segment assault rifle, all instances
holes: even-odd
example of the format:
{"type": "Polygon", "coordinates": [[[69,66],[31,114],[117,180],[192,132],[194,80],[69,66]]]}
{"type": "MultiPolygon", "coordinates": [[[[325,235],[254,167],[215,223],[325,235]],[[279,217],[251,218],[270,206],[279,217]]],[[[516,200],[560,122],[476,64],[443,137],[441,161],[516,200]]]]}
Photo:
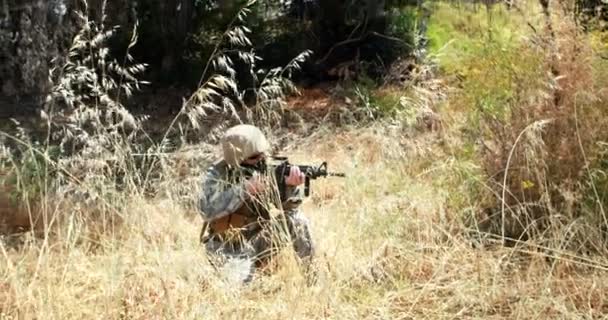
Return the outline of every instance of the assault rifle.
{"type": "Polygon", "coordinates": [[[270,159],[272,161],[262,163],[254,168],[250,168],[262,174],[273,173],[275,177],[280,196],[281,201],[285,201],[287,197],[286,192],[286,177],[288,177],[292,166],[297,166],[304,175],[305,176],[304,189],[304,194],[307,198],[310,193],[310,180],[314,180],[321,177],[327,177],[331,176],[340,177],[345,177],[344,173],[328,171],[327,162],[323,161],[319,166],[311,165],[302,165],[292,164],[289,162],[287,157],[279,156],[275,156],[270,159]]]}
{"type": "Polygon", "coordinates": [[[286,186],[285,178],[290,175],[291,166],[297,166],[305,176],[304,191],[305,196],[308,197],[310,193],[310,180],[314,180],[321,177],[335,176],[338,177],[345,177],[344,173],[328,172],[326,160],[317,166],[311,165],[297,165],[289,163],[287,157],[273,157],[272,159],[280,162],[277,164],[272,164],[268,165],[274,172],[277,182],[277,184],[280,194],[282,200],[286,198],[285,192],[286,186]]]}

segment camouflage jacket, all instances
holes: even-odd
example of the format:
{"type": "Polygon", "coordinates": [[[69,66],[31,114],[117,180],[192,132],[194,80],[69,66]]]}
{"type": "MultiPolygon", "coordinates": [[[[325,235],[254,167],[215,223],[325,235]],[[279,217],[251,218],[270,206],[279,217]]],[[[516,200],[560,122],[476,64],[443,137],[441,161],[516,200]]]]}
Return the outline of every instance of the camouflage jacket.
{"type": "MultiPolygon", "coordinates": [[[[263,214],[265,209],[260,209],[261,205],[257,205],[261,200],[248,194],[245,189],[242,177],[236,170],[229,167],[225,161],[220,160],[208,168],[203,178],[201,194],[199,200],[199,209],[204,221],[207,222],[222,218],[237,211],[242,211],[243,207],[249,208],[248,213],[252,217],[263,214]]],[[[302,195],[301,188],[288,186],[286,191],[287,195],[287,200],[282,202],[279,206],[273,205],[276,207],[281,207],[286,214],[292,214],[297,212],[302,201],[302,195]]]]}

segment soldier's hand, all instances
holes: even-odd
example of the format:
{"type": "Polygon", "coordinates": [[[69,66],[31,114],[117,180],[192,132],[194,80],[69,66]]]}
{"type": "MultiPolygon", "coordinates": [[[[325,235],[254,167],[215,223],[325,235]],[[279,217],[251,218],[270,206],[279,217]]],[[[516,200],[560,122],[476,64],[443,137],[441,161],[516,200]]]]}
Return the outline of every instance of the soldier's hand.
{"type": "Polygon", "coordinates": [[[255,195],[261,192],[265,189],[264,183],[259,175],[254,175],[244,183],[245,189],[248,194],[255,195]]]}
{"type": "Polygon", "coordinates": [[[287,185],[294,186],[298,186],[304,183],[305,179],[305,176],[297,166],[291,166],[290,169],[290,173],[288,177],[287,177],[285,181],[287,185]]]}

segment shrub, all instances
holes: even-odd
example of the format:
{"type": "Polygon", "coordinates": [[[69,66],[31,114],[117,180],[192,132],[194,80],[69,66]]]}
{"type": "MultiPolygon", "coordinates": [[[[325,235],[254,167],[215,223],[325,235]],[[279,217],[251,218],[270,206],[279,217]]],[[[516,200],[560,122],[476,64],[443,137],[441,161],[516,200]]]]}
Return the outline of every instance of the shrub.
{"type": "Polygon", "coordinates": [[[567,246],[574,249],[598,247],[602,239],[597,231],[603,228],[603,212],[600,191],[589,192],[603,171],[598,165],[602,157],[597,143],[608,138],[600,129],[608,119],[601,107],[606,97],[600,93],[605,82],[597,75],[606,73],[595,64],[600,58],[590,45],[590,36],[578,29],[572,15],[565,10],[551,8],[552,19],[543,21],[527,20],[526,16],[511,12],[512,20],[504,19],[503,5],[494,5],[490,10],[466,12],[450,20],[435,21],[430,27],[435,50],[441,47],[436,40],[445,41],[454,38],[453,46],[448,46],[438,53],[442,70],[448,75],[455,76],[452,83],[457,89],[451,101],[451,109],[465,112],[467,121],[462,126],[469,144],[474,147],[474,153],[459,152],[463,160],[478,163],[484,171],[482,179],[477,175],[468,179],[479,179],[471,192],[479,209],[471,221],[483,231],[514,239],[526,239],[532,237],[543,240],[552,245],[567,246]],[[482,25],[476,37],[465,37],[471,30],[464,32],[458,29],[482,25]],[[592,210],[584,203],[597,203],[592,210]],[[475,19],[465,25],[461,19],[475,19]],[[511,38],[515,34],[522,38],[511,38]]]}

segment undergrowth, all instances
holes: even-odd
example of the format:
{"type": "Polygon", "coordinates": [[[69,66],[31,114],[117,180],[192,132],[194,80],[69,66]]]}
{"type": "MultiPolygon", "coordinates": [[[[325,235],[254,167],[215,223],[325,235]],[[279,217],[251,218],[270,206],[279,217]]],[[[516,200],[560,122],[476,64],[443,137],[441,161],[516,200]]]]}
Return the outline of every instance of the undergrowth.
{"type": "MultiPolygon", "coordinates": [[[[66,58],[50,74],[51,91],[40,118],[47,135],[39,136],[30,135],[17,124],[15,133],[3,132],[2,137],[12,154],[3,160],[3,172],[14,193],[28,194],[27,198],[41,198],[45,202],[56,193],[61,201],[91,202],[104,207],[108,206],[121,219],[123,215],[122,204],[131,196],[153,196],[166,193],[183,198],[184,190],[163,189],[169,179],[179,179],[194,173],[210,161],[212,154],[211,146],[203,153],[180,160],[175,150],[187,150],[189,142],[184,138],[190,135],[205,136],[196,140],[213,143],[222,129],[231,124],[244,122],[258,124],[266,130],[280,126],[284,111],[286,95],[298,91],[289,79],[311,53],[306,51],[295,57],[285,66],[263,71],[255,66],[261,57],[256,55],[249,37],[250,31],[244,23],[256,1],[245,1],[222,35],[214,40],[215,46],[201,77],[199,88],[187,99],[159,139],[148,134],[143,127],[149,116],[135,116],[122,104],[137,90],[148,83],[139,79],[147,65],[135,62],[129,52],[137,43],[138,35],[136,23],[123,62],[110,58],[109,43],[118,28],[107,25],[104,1],[99,20],[88,16],[88,4],[83,0],[83,11],[77,13],[81,25],[66,58]],[[237,59],[249,66],[249,72],[255,76],[255,88],[241,88],[237,86],[235,64],[237,59]],[[252,105],[245,104],[245,92],[255,92],[256,101],[252,105]]],[[[56,213],[27,212],[30,221],[40,221],[38,215],[51,216],[56,213]]],[[[48,205],[35,210],[48,211],[48,205]]]]}
{"type": "Polygon", "coordinates": [[[86,20],[68,63],[60,69],[46,113],[49,136],[37,142],[25,133],[2,133],[0,214],[2,227],[21,235],[4,232],[0,240],[0,317],[13,318],[226,318],[475,318],[564,318],[601,317],[607,309],[605,278],[608,264],[604,256],[607,225],[604,213],[608,189],[608,150],[604,127],[608,65],[602,57],[601,35],[581,32],[561,7],[551,8],[552,37],[546,28],[547,22],[534,3],[523,2],[509,10],[501,4],[479,9],[436,2],[428,29],[430,52],[423,60],[414,62],[405,81],[379,87],[362,80],[347,89],[341,112],[352,121],[341,127],[317,123],[309,137],[277,133],[289,110],[285,95],[295,89],[289,78],[307,56],[307,51],[283,68],[256,70],[244,18],[253,2],[247,2],[218,41],[198,90],[186,101],[160,141],[153,141],[140,127],[141,120],[125,114],[121,102],[140,83],[136,76],[143,67],[127,58],[124,63],[106,61],[105,40],[113,33],[86,20]],[[304,203],[305,214],[311,219],[318,253],[319,280],[312,286],[299,276],[293,254],[281,254],[275,268],[259,274],[248,287],[229,283],[208,264],[198,240],[200,221],[195,204],[201,170],[216,157],[215,138],[226,125],[240,122],[262,125],[273,142],[281,142],[293,162],[328,161],[332,170],[348,173],[344,180],[314,180],[311,198],[304,203]],[[236,86],[233,59],[242,59],[259,78],[254,106],[244,104],[244,89],[236,86]],[[180,139],[191,130],[210,139],[193,146],[180,139]],[[509,238],[511,247],[500,246],[509,238]]]}
{"type": "Polygon", "coordinates": [[[472,198],[467,201],[474,209],[465,215],[473,228],[517,240],[533,238],[545,243],[575,250],[603,251],[605,224],[603,196],[597,190],[594,175],[603,172],[596,159],[604,158],[599,145],[608,138],[599,128],[605,124],[606,116],[602,106],[607,98],[602,89],[606,84],[600,53],[593,45],[594,34],[584,33],[576,24],[572,16],[557,3],[551,8],[549,21],[530,3],[525,2],[509,11],[505,6],[497,5],[488,10],[459,9],[462,14],[447,18],[450,9],[439,3],[429,31],[433,50],[439,56],[440,68],[454,89],[447,111],[463,115],[458,118],[465,143],[452,151],[463,161],[472,163],[482,168],[467,178],[472,198]]]}

